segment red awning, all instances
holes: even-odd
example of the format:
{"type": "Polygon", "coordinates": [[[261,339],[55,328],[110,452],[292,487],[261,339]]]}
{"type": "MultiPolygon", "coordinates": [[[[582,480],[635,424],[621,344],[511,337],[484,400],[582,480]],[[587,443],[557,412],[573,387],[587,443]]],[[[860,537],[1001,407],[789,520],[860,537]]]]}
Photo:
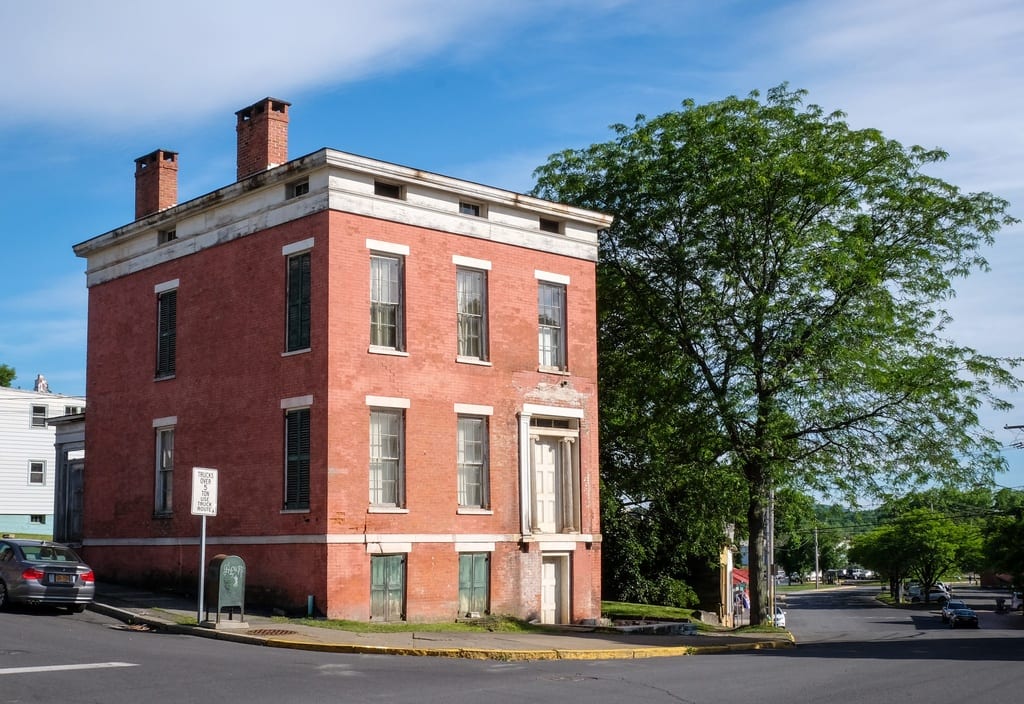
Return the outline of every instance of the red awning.
{"type": "Polygon", "coordinates": [[[733,584],[749,584],[749,570],[745,568],[733,568],[733,584]]]}

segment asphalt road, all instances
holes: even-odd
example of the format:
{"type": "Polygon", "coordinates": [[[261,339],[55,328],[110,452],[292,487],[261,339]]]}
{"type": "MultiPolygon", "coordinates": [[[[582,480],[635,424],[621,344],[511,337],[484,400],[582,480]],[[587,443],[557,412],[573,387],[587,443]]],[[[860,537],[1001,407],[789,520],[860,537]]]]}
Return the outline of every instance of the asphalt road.
{"type": "MultiPolygon", "coordinates": [[[[626,661],[557,661],[508,663],[432,658],[333,654],[265,648],[187,636],[126,630],[120,623],[90,611],[76,616],[52,611],[18,610],[0,613],[0,703],[59,702],[118,704],[204,702],[226,703],[415,702],[506,704],[549,701],[607,704],[626,702],[724,704],[745,702],[844,701],[911,702],[1018,701],[1024,678],[1024,616],[982,611],[981,630],[950,630],[942,624],[936,611],[904,611],[877,606],[872,597],[876,589],[864,589],[802,593],[787,597],[787,620],[799,643],[795,649],[626,661]]],[[[967,601],[995,605],[990,594],[967,601]]]]}

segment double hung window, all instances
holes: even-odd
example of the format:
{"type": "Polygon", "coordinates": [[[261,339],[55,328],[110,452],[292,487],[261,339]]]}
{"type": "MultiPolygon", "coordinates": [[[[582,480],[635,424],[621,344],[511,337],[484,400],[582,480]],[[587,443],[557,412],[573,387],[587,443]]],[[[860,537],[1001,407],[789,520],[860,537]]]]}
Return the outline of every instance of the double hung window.
{"type": "Polygon", "coordinates": [[[174,443],[175,427],[160,427],[155,430],[156,436],[156,463],[154,512],[158,514],[168,514],[172,512],[174,443]]]}
{"type": "Polygon", "coordinates": [[[487,271],[458,267],[457,272],[457,308],[458,356],[482,360],[487,360],[487,271]]]}
{"type": "Polygon", "coordinates": [[[562,284],[540,281],[538,289],[538,320],[539,364],[542,368],[566,370],[566,340],[565,336],[566,320],[566,287],[562,284]]]}
{"type": "Polygon", "coordinates": [[[403,257],[376,253],[371,255],[370,299],[370,346],[395,350],[404,350],[403,269],[403,257]]]}
{"type": "Polygon", "coordinates": [[[374,506],[401,507],[404,502],[404,413],[403,409],[375,408],[370,410],[370,456],[369,479],[369,503],[374,506]]]}
{"type": "Polygon", "coordinates": [[[487,418],[479,416],[460,416],[458,417],[457,434],[458,490],[458,502],[460,507],[477,508],[485,508],[488,503],[487,489],[488,479],[487,465],[488,461],[488,437],[487,418]]]}

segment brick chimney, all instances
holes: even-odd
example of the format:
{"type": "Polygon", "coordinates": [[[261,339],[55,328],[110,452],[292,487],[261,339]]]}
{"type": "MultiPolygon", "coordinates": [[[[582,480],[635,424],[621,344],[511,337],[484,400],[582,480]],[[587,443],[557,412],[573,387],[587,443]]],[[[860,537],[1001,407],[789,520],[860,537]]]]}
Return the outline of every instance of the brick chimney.
{"type": "Polygon", "coordinates": [[[137,220],[147,215],[153,214],[177,204],[177,191],[178,153],[159,149],[136,160],[136,174],[135,219],[137,220]]]}
{"type": "Polygon", "coordinates": [[[237,112],[237,180],[241,180],[255,174],[284,163],[288,160],[288,108],[291,103],[268,97],[248,107],[237,112]]]}

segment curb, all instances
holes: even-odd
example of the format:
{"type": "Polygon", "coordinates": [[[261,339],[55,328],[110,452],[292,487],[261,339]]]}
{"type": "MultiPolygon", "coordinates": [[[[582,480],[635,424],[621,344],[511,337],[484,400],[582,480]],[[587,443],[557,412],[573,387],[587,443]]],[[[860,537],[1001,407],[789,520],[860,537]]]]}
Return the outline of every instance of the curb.
{"type": "Polygon", "coordinates": [[[332,643],[322,643],[265,636],[255,636],[237,632],[216,630],[181,624],[97,602],[89,604],[89,610],[117,619],[128,624],[141,624],[169,633],[194,636],[245,644],[277,648],[331,653],[458,658],[510,662],[565,660],[643,659],[659,657],[675,657],[745,651],[794,648],[796,644],[790,633],[788,638],[719,645],[697,646],[652,646],[637,648],[581,650],[575,649],[515,650],[468,648],[420,648],[332,643]]]}

